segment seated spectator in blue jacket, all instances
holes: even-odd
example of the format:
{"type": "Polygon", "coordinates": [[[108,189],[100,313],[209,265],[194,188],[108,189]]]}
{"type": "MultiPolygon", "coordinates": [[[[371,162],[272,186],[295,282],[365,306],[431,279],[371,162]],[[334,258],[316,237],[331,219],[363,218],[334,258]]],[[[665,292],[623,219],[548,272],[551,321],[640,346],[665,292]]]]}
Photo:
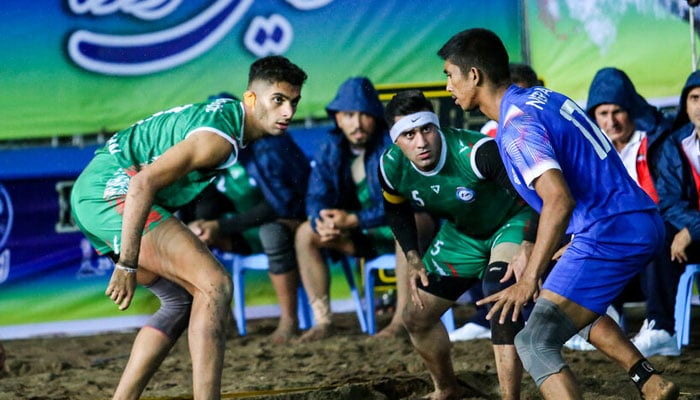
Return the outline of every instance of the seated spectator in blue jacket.
{"type": "Polygon", "coordinates": [[[329,297],[330,285],[330,276],[324,250],[331,250],[346,255],[371,258],[384,253],[396,252],[397,300],[396,310],[390,324],[376,335],[381,336],[396,336],[404,332],[401,317],[408,295],[407,265],[402,251],[397,251],[397,245],[385,218],[382,193],[378,177],[379,160],[382,153],[391,142],[383,116],[384,108],[371,81],[365,77],[354,77],[348,79],[340,86],[336,95],[326,109],[335,126],[320,143],[313,160],[306,199],[306,208],[308,220],[299,227],[296,238],[296,249],[302,280],[312,308],[316,325],[302,335],[301,341],[311,341],[330,336],[332,332],[332,316],[329,297]]]}
{"type": "MultiPolygon", "coordinates": [[[[659,198],[656,188],[658,177],[658,163],[663,142],[671,132],[672,121],[668,119],[656,108],[639,95],[629,77],[619,69],[608,67],[597,72],[589,88],[587,107],[588,114],[611,140],[626,169],[644,191],[658,204],[659,198]]],[[[674,281],[669,253],[670,247],[666,246],[653,262],[649,264],[641,274],[642,291],[646,298],[646,318],[639,332],[632,341],[645,357],[656,355],[680,355],[674,336],[674,324],[673,320],[677,277],[674,281]]]]}
{"type": "Polygon", "coordinates": [[[240,150],[238,162],[230,167],[189,206],[189,215],[183,219],[194,219],[188,225],[197,236],[213,248],[245,255],[264,251],[269,261],[269,275],[280,305],[280,318],[277,328],[271,336],[272,343],[285,343],[295,335],[298,323],[297,310],[297,290],[299,283],[299,275],[294,248],[294,235],[297,228],[305,219],[304,199],[310,170],[309,161],[289,134],[262,138],[240,150]]]}
{"type": "Polygon", "coordinates": [[[675,267],[671,269],[672,277],[667,286],[675,298],[678,281],[686,263],[700,263],[700,201],[699,197],[700,187],[700,71],[695,71],[688,77],[681,94],[679,111],[673,126],[673,132],[663,146],[658,164],[659,176],[657,187],[660,201],[659,206],[666,223],[668,245],[670,249],[670,257],[675,267]]]}

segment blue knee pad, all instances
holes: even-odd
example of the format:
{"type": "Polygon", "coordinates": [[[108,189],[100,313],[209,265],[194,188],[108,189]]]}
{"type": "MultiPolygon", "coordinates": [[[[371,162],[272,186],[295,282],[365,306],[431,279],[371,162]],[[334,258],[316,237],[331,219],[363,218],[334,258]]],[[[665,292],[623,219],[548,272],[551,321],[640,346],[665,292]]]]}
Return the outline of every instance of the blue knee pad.
{"type": "Polygon", "coordinates": [[[172,341],[176,341],[188,326],[192,303],[192,296],[182,287],[164,278],[158,278],[155,282],[146,287],[159,298],[161,304],[159,310],[147,321],[146,325],[158,330],[167,335],[172,341]]]}
{"type": "Polygon", "coordinates": [[[288,227],[281,223],[275,222],[263,224],[259,228],[259,235],[264,253],[267,255],[269,264],[269,272],[276,275],[286,273],[297,269],[296,257],[294,245],[294,234],[288,227]]]}
{"type": "Polygon", "coordinates": [[[539,388],[548,376],[558,373],[567,366],[562,357],[561,350],[564,343],[578,331],[572,320],[565,314],[551,301],[541,298],[537,301],[525,327],[515,338],[516,349],[524,367],[535,381],[539,388]]]}
{"type": "MultiPolygon", "coordinates": [[[[509,316],[502,325],[499,321],[500,311],[490,319],[491,337],[492,344],[497,345],[513,345],[516,334],[523,329],[524,323],[522,314],[515,323],[509,316]]],[[[508,263],[504,262],[493,262],[487,266],[482,281],[482,286],[485,297],[498,292],[506,288],[515,283],[515,278],[511,278],[509,281],[502,283],[500,281],[507,271],[508,263]]],[[[492,308],[489,304],[488,309],[492,308]]]]}

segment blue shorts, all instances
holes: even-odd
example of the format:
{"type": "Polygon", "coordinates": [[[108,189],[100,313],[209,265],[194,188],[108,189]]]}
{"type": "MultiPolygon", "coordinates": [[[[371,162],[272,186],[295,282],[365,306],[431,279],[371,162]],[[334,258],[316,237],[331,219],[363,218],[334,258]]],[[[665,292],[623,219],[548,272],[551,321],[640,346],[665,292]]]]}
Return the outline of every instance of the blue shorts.
{"type": "Polygon", "coordinates": [[[585,231],[575,234],[570,246],[556,264],[544,282],[544,288],[560,295],[600,315],[604,314],[607,308],[623,289],[627,283],[647,265],[661,248],[664,242],[665,228],[660,215],[656,210],[651,210],[618,215],[596,222],[585,231]]]}

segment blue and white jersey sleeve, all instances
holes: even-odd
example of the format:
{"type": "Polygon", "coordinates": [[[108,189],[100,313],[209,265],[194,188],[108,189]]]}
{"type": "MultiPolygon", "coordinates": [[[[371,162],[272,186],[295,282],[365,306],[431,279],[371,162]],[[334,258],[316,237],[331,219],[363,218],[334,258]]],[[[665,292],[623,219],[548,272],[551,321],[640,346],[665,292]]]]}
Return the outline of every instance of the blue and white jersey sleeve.
{"type": "Polygon", "coordinates": [[[497,143],[507,171],[515,188],[534,209],[541,213],[542,202],[534,189],[533,182],[548,170],[557,169],[561,172],[576,203],[572,216],[568,233],[580,232],[599,220],[623,213],[656,208],[655,204],[639,187],[629,175],[608,138],[575,102],[565,96],[542,87],[523,89],[513,85],[506,92],[502,100],[497,143]]]}
{"type": "Polygon", "coordinates": [[[552,169],[562,170],[546,131],[520,110],[517,106],[513,105],[508,111],[506,118],[511,122],[507,125],[508,129],[504,130],[502,136],[505,143],[505,152],[516,170],[520,172],[525,186],[529,189],[533,189],[532,182],[546,171],[552,169]]]}

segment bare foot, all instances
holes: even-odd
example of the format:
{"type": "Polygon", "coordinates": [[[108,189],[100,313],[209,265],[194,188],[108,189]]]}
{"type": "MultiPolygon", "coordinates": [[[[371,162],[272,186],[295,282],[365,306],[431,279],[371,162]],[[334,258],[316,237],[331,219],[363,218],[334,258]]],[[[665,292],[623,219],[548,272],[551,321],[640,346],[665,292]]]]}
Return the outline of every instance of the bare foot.
{"type": "Polygon", "coordinates": [[[333,331],[332,325],[329,323],[325,324],[320,324],[313,327],[302,334],[296,342],[306,343],[314,341],[328,337],[332,335],[333,331]]]}
{"type": "Polygon", "coordinates": [[[406,333],[405,329],[401,323],[396,323],[392,322],[387,326],[383,329],[375,334],[372,338],[399,338],[405,335],[406,333]]]}
{"type": "Polygon", "coordinates": [[[454,386],[456,387],[449,388],[442,390],[437,390],[421,398],[427,400],[457,400],[466,398],[470,396],[469,391],[465,388],[461,386],[454,386]]]}
{"type": "Polygon", "coordinates": [[[679,387],[672,382],[665,379],[658,374],[653,374],[647,381],[642,388],[642,394],[645,400],[673,400],[678,399],[680,392],[679,387]]]}
{"type": "Polygon", "coordinates": [[[274,344],[282,344],[290,342],[296,333],[296,321],[286,321],[280,320],[276,329],[270,336],[270,341],[274,344]]]}

